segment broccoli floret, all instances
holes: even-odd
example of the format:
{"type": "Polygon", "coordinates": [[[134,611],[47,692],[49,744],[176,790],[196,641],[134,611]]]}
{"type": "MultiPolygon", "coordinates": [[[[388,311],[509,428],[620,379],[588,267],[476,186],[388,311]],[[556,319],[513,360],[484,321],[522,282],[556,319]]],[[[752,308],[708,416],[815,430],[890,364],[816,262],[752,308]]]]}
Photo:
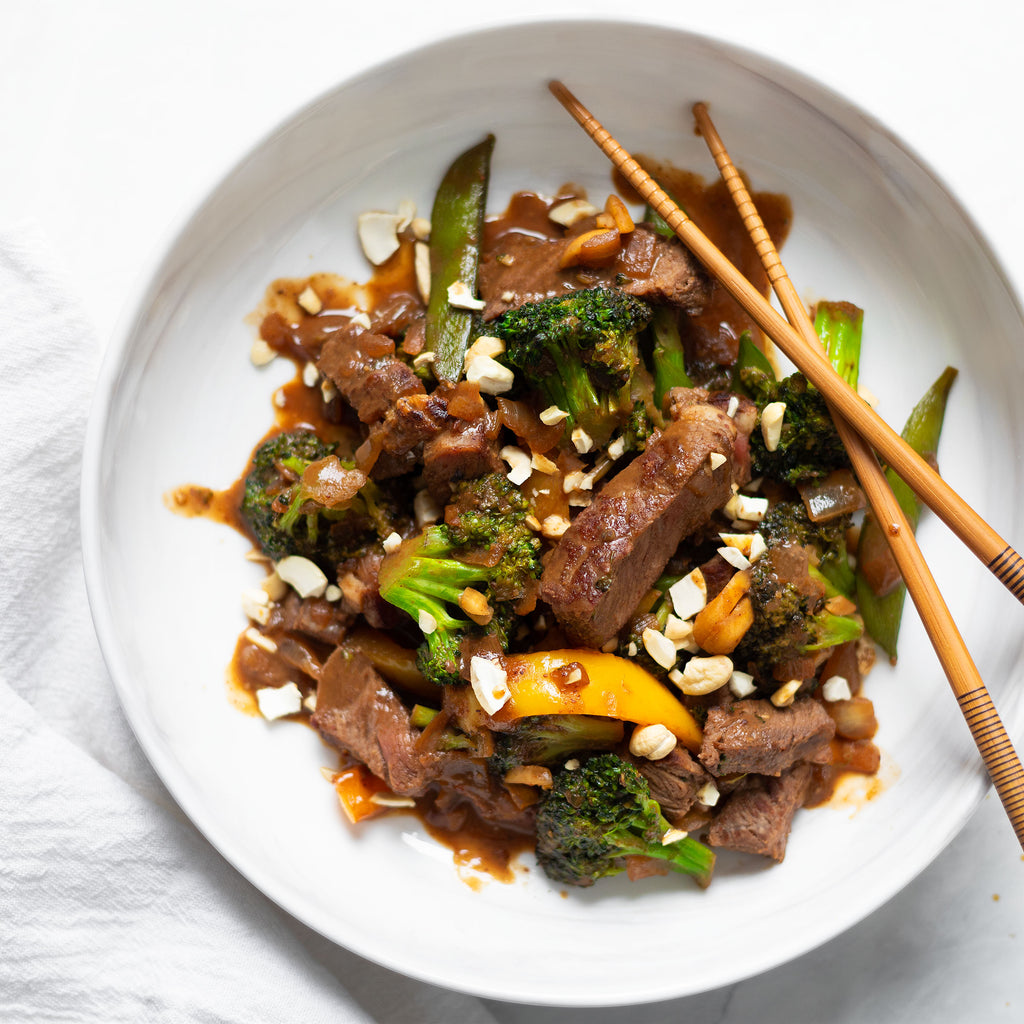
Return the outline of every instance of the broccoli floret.
{"type": "Polygon", "coordinates": [[[426,639],[419,653],[420,667],[428,678],[440,685],[458,683],[461,639],[473,633],[493,633],[506,651],[515,618],[512,603],[524,595],[532,580],[540,576],[539,543],[524,522],[531,508],[521,494],[499,474],[458,484],[444,524],[430,527],[385,557],[378,575],[381,597],[408,613],[423,629],[426,639]],[[461,608],[474,616],[473,620],[455,614],[449,606],[461,608]],[[477,592],[468,603],[463,595],[467,587],[477,592]]]}
{"type": "Polygon", "coordinates": [[[587,432],[599,448],[606,444],[617,427],[621,425],[634,413],[628,385],[639,362],[637,336],[649,323],[653,312],[647,304],[614,288],[596,287],[523,305],[507,312],[490,325],[490,331],[506,343],[505,360],[517,371],[521,381],[541,396],[547,405],[554,405],[568,413],[567,430],[579,427],[587,432]]]}
{"type": "Polygon", "coordinates": [[[633,405],[633,410],[626,422],[623,426],[619,435],[623,442],[623,453],[643,451],[655,427],[644,401],[636,401],[633,405]]]}
{"type": "MultiPolygon", "coordinates": [[[[813,548],[818,558],[817,571],[834,591],[850,598],[855,590],[855,573],[850,565],[846,538],[853,514],[847,513],[822,522],[814,522],[810,518],[803,503],[785,501],[774,504],[758,528],[768,545],[780,544],[789,541],[813,548]]],[[[831,592],[827,592],[826,597],[835,595],[831,592]]]]}
{"type": "Polygon", "coordinates": [[[556,766],[562,763],[568,758],[583,751],[612,750],[622,741],[624,730],[622,721],[592,716],[568,714],[526,717],[518,721],[514,732],[494,733],[495,751],[488,761],[489,768],[501,777],[513,768],[522,765],[556,766]]]}
{"type": "Polygon", "coordinates": [[[755,620],[737,647],[733,661],[753,666],[760,676],[770,680],[775,666],[809,653],[857,639],[864,632],[860,620],[830,613],[823,607],[827,589],[823,580],[809,564],[807,551],[799,544],[786,542],[771,546],[754,564],[751,570],[750,596],[755,620]]]}
{"type": "Polygon", "coordinates": [[[703,886],[709,884],[715,859],[714,852],[689,837],[662,846],[662,839],[671,828],[651,794],[647,782],[637,769],[614,754],[598,754],[574,770],[563,770],[540,804],[537,817],[537,861],[554,882],[578,886],[591,886],[598,878],[623,872],[627,856],[653,857],[663,861],[673,870],[692,875],[703,886]]]}
{"type": "Polygon", "coordinates": [[[525,580],[539,574],[537,557],[538,543],[534,533],[525,523],[533,507],[523,493],[500,472],[456,483],[445,517],[453,545],[467,554],[476,553],[476,560],[494,566],[489,588],[498,601],[507,601],[522,596],[525,580]]]}
{"type": "MultiPolygon", "coordinates": [[[[332,570],[339,562],[362,553],[372,544],[397,529],[402,533],[407,520],[403,499],[392,484],[388,490],[372,481],[366,480],[357,493],[334,507],[325,506],[312,498],[303,485],[303,474],[310,465],[334,457],[335,447],[323,441],[310,429],[299,429],[277,435],[260,445],[254,454],[245,483],[241,512],[262,552],[276,561],[290,554],[309,558],[326,570],[332,570]]],[[[352,468],[339,460],[336,466],[346,469],[352,468]]]]}
{"type": "Polygon", "coordinates": [[[834,469],[850,467],[849,459],[821,394],[801,373],[795,373],[777,382],[757,367],[747,367],[741,373],[742,381],[760,410],[770,403],[783,402],[786,407],[780,439],[774,451],[768,451],[760,430],[753,431],[750,437],[751,462],[755,475],[765,475],[795,485],[801,481],[820,480],[834,469]]]}

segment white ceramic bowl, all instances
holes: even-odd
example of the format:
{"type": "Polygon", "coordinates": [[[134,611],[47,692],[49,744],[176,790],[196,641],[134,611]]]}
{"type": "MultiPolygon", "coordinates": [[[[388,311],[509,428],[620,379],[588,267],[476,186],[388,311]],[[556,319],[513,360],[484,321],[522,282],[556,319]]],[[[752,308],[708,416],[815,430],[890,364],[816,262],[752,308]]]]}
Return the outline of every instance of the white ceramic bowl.
{"type": "MultiPolygon", "coordinates": [[[[731,151],[757,186],[792,197],[796,220],[783,256],[805,296],[849,299],[867,309],[862,378],[881,398],[881,410],[896,426],[947,362],[959,367],[940,455],[947,478],[1001,533],[1010,534],[1023,498],[1020,465],[1009,456],[1024,434],[1024,416],[1014,386],[1024,375],[1021,309],[975,226],[941,184],[883,128],[822,87],[761,57],[681,32],[633,24],[574,22],[504,28],[446,41],[397,59],[338,87],[281,124],[220,182],[159,258],[125,319],[100,377],[84,469],[83,516],[87,580],[99,637],[127,715],[153,764],[184,810],[227,859],[281,906],[326,936],[382,964],[431,982],[494,997],[563,1005],[621,1004],[695,993],[762,971],[809,950],[877,908],[926,866],[965,822],[987,785],[966,729],[913,611],[907,612],[898,670],[880,665],[866,686],[877,707],[888,788],[873,800],[799,814],[784,865],[772,868],[725,857],[707,893],[673,877],[632,885],[622,878],[565,897],[536,870],[522,872],[514,884],[485,883],[478,892],[461,880],[448,853],[405,816],[350,829],[317,769],[333,759],[311,730],[241,715],[227,701],[224,672],[243,622],[238,593],[261,575],[243,556],[248,544],[225,528],[168,514],[160,496],[185,481],[224,487],[239,474],[252,444],[271,423],[270,391],[290,374],[282,364],[257,372],[247,360],[252,333],[243,321],[271,279],[329,269],[361,278],[368,271],[353,240],[356,213],[412,196],[425,211],[445,163],[488,129],[497,134],[490,207],[500,209],[510,191],[580,181],[601,198],[611,180],[605,160],[546,91],[547,79],[561,77],[628,148],[713,175],[714,167],[690,127],[689,106],[707,100],[731,151]]],[[[1011,727],[1022,725],[1022,691],[1008,686],[1022,665],[1022,632],[997,626],[1021,610],[938,522],[925,516],[921,543],[982,672],[1011,727]]]]}

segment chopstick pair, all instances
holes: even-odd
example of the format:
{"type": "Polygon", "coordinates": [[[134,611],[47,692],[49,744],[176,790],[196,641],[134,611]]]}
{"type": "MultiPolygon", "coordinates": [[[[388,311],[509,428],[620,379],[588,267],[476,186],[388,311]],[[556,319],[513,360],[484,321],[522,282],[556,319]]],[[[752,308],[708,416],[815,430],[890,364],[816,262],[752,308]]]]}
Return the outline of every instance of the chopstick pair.
{"type": "Polygon", "coordinates": [[[825,397],[856,474],[879,523],[888,525],[885,531],[888,543],[1020,844],[1024,848],[1024,768],[920,550],[911,527],[890,488],[869,443],[875,447],[914,490],[1020,600],[1024,601],[1024,561],[906,442],[879,418],[833,370],[819,343],[808,314],[784,268],[747,189],[718,134],[704,104],[695,105],[693,113],[789,321],[785,321],[561,82],[553,81],[550,90],[637,191],[659,213],[694,254],[825,397]]]}

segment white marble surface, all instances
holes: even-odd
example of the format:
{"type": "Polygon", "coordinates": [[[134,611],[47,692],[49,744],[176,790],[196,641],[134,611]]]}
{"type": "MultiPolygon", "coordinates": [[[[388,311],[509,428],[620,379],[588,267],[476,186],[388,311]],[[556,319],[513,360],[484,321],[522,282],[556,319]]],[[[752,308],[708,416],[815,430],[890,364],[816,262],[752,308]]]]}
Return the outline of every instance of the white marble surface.
{"type": "MultiPolygon", "coordinates": [[[[499,16],[487,4],[449,1],[394,8],[381,25],[380,6],[321,0],[290,5],[264,0],[183,0],[159,6],[124,0],[5,0],[0,36],[0,226],[30,218],[40,226],[102,338],[108,337],[140,267],[219,173],[270,126],[337,79],[442,33],[543,14],[621,16],[623,4],[520,1],[514,15],[499,16]]],[[[1024,256],[1016,242],[1024,226],[1024,144],[1020,132],[1019,40],[1024,33],[1024,9],[995,0],[963,4],[867,0],[843,6],[785,0],[697,5],[651,0],[641,15],[739,43],[783,60],[842,92],[896,131],[943,177],[974,215],[1019,291],[1024,289],[1024,256]]],[[[931,868],[879,912],[819,950],[761,977],[692,999],[628,1010],[564,1011],[490,1003],[485,1006],[499,1022],[611,1021],[658,1022],[883,1022],[1024,1020],[1024,979],[1019,932],[1024,920],[1024,862],[996,799],[988,798],[965,830],[931,868]]],[[[323,958],[344,985],[354,958],[323,958]]],[[[378,1020],[398,1020],[382,1001],[359,1000],[378,1020]]],[[[436,1019],[425,987],[421,1020],[436,1019]]],[[[725,955],[743,957],[742,938],[725,955]]]]}

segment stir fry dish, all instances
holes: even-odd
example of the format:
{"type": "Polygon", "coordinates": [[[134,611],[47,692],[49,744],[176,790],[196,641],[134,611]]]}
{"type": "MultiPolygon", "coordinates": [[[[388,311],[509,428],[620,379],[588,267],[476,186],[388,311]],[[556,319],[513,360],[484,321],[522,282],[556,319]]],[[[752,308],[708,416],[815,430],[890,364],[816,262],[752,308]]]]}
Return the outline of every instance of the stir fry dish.
{"type": "MultiPolygon", "coordinates": [[[[796,811],[826,800],[843,773],[878,771],[875,710],[861,688],[878,644],[895,661],[903,586],[819,392],[798,372],[780,376],[759,332],[660,219],[615,182],[596,203],[578,186],[515,194],[501,214],[488,212],[488,181],[495,140],[489,136],[456,158],[442,178],[428,219],[407,202],[361,214],[355,228],[371,269],[364,284],[328,273],[273,282],[257,312],[252,361],[293,360],[297,377],[274,394],[276,419],[226,500],[232,521],[253,541],[267,578],[242,596],[249,622],[236,647],[233,677],[265,718],[307,721],[340,756],[327,774],[352,825],[403,808],[458,852],[502,876],[516,852],[533,849],[541,869],[558,886],[588,886],[604,876],[680,873],[709,885],[718,850],[782,861],[796,811]]],[[[647,167],[753,281],[767,283],[724,189],[652,160],[647,167]]],[[[847,301],[820,301],[814,310],[816,331],[833,365],[857,388],[864,313],[847,301]]],[[[918,451],[934,454],[954,371],[948,369],[918,404],[904,435],[918,451]]],[[[791,221],[786,197],[761,194],[757,201],[780,244],[791,221]]],[[[905,487],[899,494],[914,522],[920,510],[905,487]]]]}

